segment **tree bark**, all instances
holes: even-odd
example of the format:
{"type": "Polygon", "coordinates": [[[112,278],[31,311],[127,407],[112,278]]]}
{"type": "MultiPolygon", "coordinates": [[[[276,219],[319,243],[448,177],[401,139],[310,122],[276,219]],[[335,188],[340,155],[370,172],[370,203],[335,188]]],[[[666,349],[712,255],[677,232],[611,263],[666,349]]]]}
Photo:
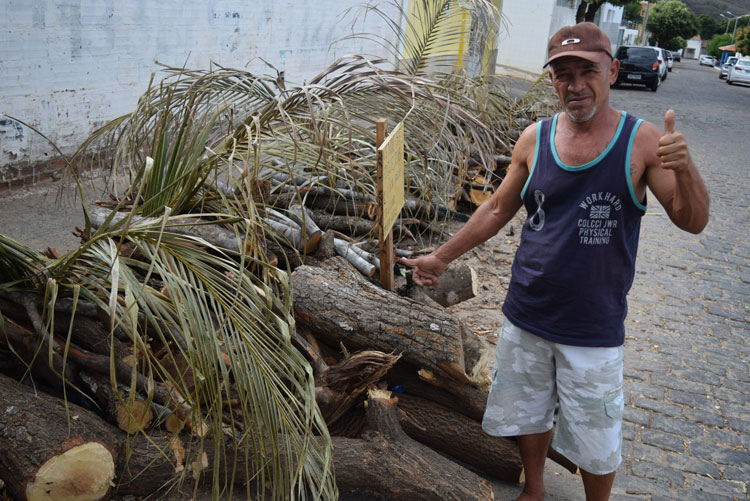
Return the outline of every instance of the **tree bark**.
{"type": "Polygon", "coordinates": [[[463,264],[448,267],[440,278],[439,284],[435,286],[429,286],[423,287],[425,293],[443,307],[449,307],[476,296],[478,291],[478,282],[475,271],[467,265],[463,264]]]}
{"type": "Polygon", "coordinates": [[[388,352],[395,351],[415,365],[445,372],[455,379],[468,381],[464,366],[464,357],[459,324],[457,320],[445,312],[434,309],[380,288],[365,280],[340,258],[334,258],[325,262],[325,267],[300,266],[292,275],[296,319],[318,335],[325,341],[335,345],[342,342],[357,349],[372,349],[388,352]]]}
{"type": "Polygon", "coordinates": [[[408,437],[399,424],[395,398],[389,398],[389,392],[381,392],[371,390],[367,405],[367,421],[376,432],[366,433],[362,439],[334,437],[334,443],[337,485],[342,493],[357,493],[363,497],[374,492],[389,499],[416,501],[421,500],[492,500],[493,496],[491,485],[484,479],[408,437]]]}
{"type": "MultiPolygon", "coordinates": [[[[14,498],[25,500],[28,486],[41,479],[47,489],[58,488],[63,492],[56,499],[71,499],[63,495],[67,492],[98,499],[105,495],[112,481],[117,480],[117,495],[153,496],[195,465],[203,482],[209,482],[213,475],[233,472],[237,495],[252,474],[244,460],[253,453],[239,450],[230,443],[220,461],[221,471],[212,471],[214,447],[210,440],[204,441],[202,448],[196,443],[182,443],[180,437],[171,438],[158,431],[152,432],[148,440],[143,435],[136,435],[130,445],[130,455],[125,454],[125,435],[92,412],[68,403],[70,414],[69,428],[64,400],[34,391],[0,374],[0,399],[4,407],[0,419],[0,450],[14,452],[0,455],[0,479],[4,480],[14,498]],[[62,479],[47,483],[51,477],[39,469],[52,458],[59,458],[56,463],[65,465],[62,479]],[[62,457],[72,450],[76,457],[62,457]],[[93,476],[102,471],[107,472],[105,476],[93,476]],[[104,494],[94,496],[104,487],[104,494]]],[[[408,437],[398,423],[396,399],[372,393],[367,404],[367,421],[377,431],[368,433],[361,439],[334,437],[334,463],[338,485],[342,492],[371,492],[392,499],[417,500],[452,499],[492,499],[492,489],[487,481],[408,437]]],[[[192,476],[187,474],[186,486],[193,484],[192,476]]]]}
{"type": "Polygon", "coordinates": [[[95,414],[69,403],[72,418],[67,421],[64,401],[33,390],[5,376],[0,375],[0,400],[3,404],[0,431],[0,450],[5,451],[0,457],[0,477],[5,481],[10,492],[17,499],[26,499],[28,490],[38,481],[49,482],[45,487],[58,495],[52,499],[72,499],[71,493],[80,495],[99,493],[103,496],[109,488],[109,483],[114,477],[114,468],[120,459],[119,454],[122,444],[122,435],[95,414]],[[103,477],[96,476],[96,470],[111,467],[111,475],[103,477]],[[57,478],[49,472],[50,464],[59,474],[57,478]],[[48,465],[46,470],[41,469],[44,464],[48,465]],[[71,455],[63,455],[71,450],[71,455]]]}
{"type": "Polygon", "coordinates": [[[400,423],[406,433],[414,439],[434,449],[442,452],[493,477],[509,482],[518,482],[521,476],[522,463],[516,442],[511,439],[487,435],[483,430],[480,423],[448,408],[430,401],[408,394],[399,394],[398,399],[398,407],[406,412],[400,417],[400,423]]]}

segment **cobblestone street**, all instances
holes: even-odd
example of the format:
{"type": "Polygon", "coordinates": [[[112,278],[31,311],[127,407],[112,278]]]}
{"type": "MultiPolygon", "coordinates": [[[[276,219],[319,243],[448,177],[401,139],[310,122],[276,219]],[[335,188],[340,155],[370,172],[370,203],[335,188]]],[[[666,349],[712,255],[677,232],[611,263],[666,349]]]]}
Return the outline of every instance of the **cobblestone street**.
{"type": "Polygon", "coordinates": [[[676,109],[676,128],[686,135],[692,155],[711,193],[711,215],[708,227],[697,237],[674,228],[660,205],[651,196],[642,226],[636,278],[629,297],[625,366],[626,392],[624,462],[616,478],[613,499],[747,499],[750,479],[750,334],[747,302],[750,285],[748,229],[750,223],[747,144],[750,127],[750,87],[729,86],[718,78],[718,70],[687,60],[677,64],[656,94],[636,87],[612,90],[612,104],[661,126],[666,108],[676,109]]]}

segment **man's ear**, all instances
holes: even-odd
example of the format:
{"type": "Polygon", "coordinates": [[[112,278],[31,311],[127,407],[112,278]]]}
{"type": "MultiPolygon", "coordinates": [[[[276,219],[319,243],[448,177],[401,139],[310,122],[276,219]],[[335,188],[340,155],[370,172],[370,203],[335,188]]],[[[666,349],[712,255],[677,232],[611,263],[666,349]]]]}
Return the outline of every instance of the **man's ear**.
{"type": "Polygon", "coordinates": [[[609,74],[609,82],[611,86],[616,82],[619,71],[620,63],[619,59],[613,59],[610,65],[609,74]]]}

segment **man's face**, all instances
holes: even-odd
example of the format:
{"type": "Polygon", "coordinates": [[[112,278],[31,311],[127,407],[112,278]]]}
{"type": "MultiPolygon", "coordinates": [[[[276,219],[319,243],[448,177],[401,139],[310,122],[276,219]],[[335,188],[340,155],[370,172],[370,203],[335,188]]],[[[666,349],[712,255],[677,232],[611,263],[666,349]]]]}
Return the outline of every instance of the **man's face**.
{"type": "Polygon", "coordinates": [[[616,79],[619,68],[619,61],[610,59],[607,54],[602,53],[600,59],[594,62],[578,57],[564,57],[556,60],[551,63],[550,77],[554,88],[568,117],[575,122],[581,123],[590,120],[600,110],[608,105],[609,87],[616,79]]]}

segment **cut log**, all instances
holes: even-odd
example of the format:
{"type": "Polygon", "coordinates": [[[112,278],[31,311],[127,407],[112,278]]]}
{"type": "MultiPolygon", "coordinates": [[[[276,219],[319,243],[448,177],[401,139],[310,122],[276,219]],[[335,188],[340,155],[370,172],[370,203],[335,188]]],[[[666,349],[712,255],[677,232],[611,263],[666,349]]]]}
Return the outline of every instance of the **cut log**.
{"type": "Polygon", "coordinates": [[[320,240],[317,251],[315,257],[319,259],[325,259],[330,258],[336,255],[334,244],[335,240],[336,240],[334,232],[330,230],[326,230],[320,240]]]}
{"type": "Polygon", "coordinates": [[[26,365],[31,367],[31,374],[52,388],[63,389],[63,378],[68,382],[74,379],[73,368],[74,364],[69,361],[65,362],[61,354],[56,351],[49,352],[49,344],[45,341],[40,349],[40,338],[36,333],[20,325],[7,317],[3,317],[3,329],[0,333],[0,345],[6,345],[14,351],[26,365]]]}
{"type": "Polygon", "coordinates": [[[329,367],[316,377],[316,399],[326,422],[329,426],[334,423],[357,402],[367,389],[381,380],[388,371],[397,361],[399,357],[377,351],[363,351],[347,357],[338,363],[329,367]]]}
{"type": "Polygon", "coordinates": [[[88,386],[88,390],[94,397],[102,411],[110,423],[117,425],[119,429],[131,435],[148,428],[153,418],[153,414],[150,407],[145,400],[135,395],[131,398],[111,386],[109,378],[100,374],[81,371],[79,377],[88,386]]]}
{"type": "Polygon", "coordinates": [[[335,238],[334,241],[334,248],[337,254],[345,259],[361,273],[369,278],[373,277],[377,269],[376,265],[370,262],[357,251],[355,246],[343,240],[335,238]]]}
{"type": "Polygon", "coordinates": [[[133,356],[133,350],[124,344],[119,339],[111,337],[109,332],[102,323],[89,317],[76,314],[72,329],[70,329],[70,315],[65,313],[58,312],[55,317],[55,335],[64,339],[70,331],[72,340],[79,346],[92,352],[108,356],[113,352],[116,359],[121,360],[125,360],[133,356]]]}
{"type": "Polygon", "coordinates": [[[420,500],[490,500],[494,497],[489,482],[463,467],[408,437],[399,424],[395,398],[390,398],[390,393],[371,389],[366,410],[368,424],[375,432],[366,433],[363,439],[354,439],[334,437],[334,450],[337,484],[342,494],[357,494],[363,498],[377,494],[388,499],[413,501],[420,500]]]}
{"type": "MultiPolygon", "coordinates": [[[[276,231],[288,242],[291,247],[305,253],[313,252],[317,247],[321,234],[317,232],[310,236],[295,222],[288,218],[283,219],[276,217],[267,217],[263,219],[265,223],[276,231]]],[[[277,214],[277,211],[271,211],[277,214]]]]}
{"type": "Polygon", "coordinates": [[[305,199],[305,205],[309,208],[324,211],[330,214],[344,215],[349,217],[358,218],[374,219],[376,215],[377,209],[375,202],[354,200],[335,194],[308,193],[305,199]]]}
{"type": "Polygon", "coordinates": [[[323,267],[300,266],[292,275],[295,313],[297,320],[325,341],[335,345],[342,342],[357,349],[373,349],[386,352],[395,351],[417,366],[443,371],[456,379],[468,382],[464,367],[463,349],[458,321],[446,312],[431,308],[378,287],[362,278],[341,258],[333,258],[325,262],[323,267]]]}
{"type": "Polygon", "coordinates": [[[296,222],[302,228],[304,228],[307,237],[318,242],[322,236],[323,232],[318,226],[314,220],[312,212],[302,205],[298,204],[293,204],[289,207],[288,211],[290,218],[296,222]]]}
{"type": "Polygon", "coordinates": [[[438,303],[445,307],[451,306],[476,296],[478,292],[478,281],[476,272],[469,266],[463,263],[455,266],[449,266],[440,277],[438,285],[424,287],[425,293],[438,303]]]}
{"type": "MultiPolygon", "coordinates": [[[[428,371],[420,370],[418,375],[429,383],[447,391],[453,395],[458,401],[459,405],[456,409],[460,412],[480,422],[482,422],[488,396],[488,392],[482,391],[477,389],[471,385],[465,384],[459,384],[428,371]]],[[[564,456],[550,447],[547,452],[547,457],[565,468],[572,473],[577,472],[577,466],[564,456]]]]}
{"type": "MultiPolygon", "coordinates": [[[[166,232],[189,236],[202,239],[208,243],[217,247],[235,252],[250,252],[254,249],[244,244],[242,250],[239,243],[243,241],[237,238],[235,233],[216,224],[197,224],[201,222],[195,218],[171,219],[165,228],[166,232]]],[[[111,210],[104,207],[92,207],[90,212],[92,226],[98,229],[110,214],[111,210]]],[[[134,216],[131,221],[131,225],[145,223],[160,226],[161,218],[146,218],[139,216],[134,216]]],[[[115,214],[110,224],[114,224],[130,216],[128,213],[121,212],[115,214]]]]}
{"type": "Polygon", "coordinates": [[[0,374],[0,400],[3,404],[1,423],[0,450],[5,451],[0,457],[0,478],[6,481],[8,489],[15,499],[100,499],[106,495],[115,477],[115,465],[120,461],[119,452],[122,446],[122,435],[95,414],[70,404],[72,420],[66,421],[65,401],[32,390],[0,374]]]}
{"type": "Polygon", "coordinates": [[[400,418],[400,425],[410,437],[434,449],[442,452],[486,474],[504,481],[516,483],[520,480],[523,467],[516,441],[506,438],[490,436],[483,431],[480,423],[448,408],[430,401],[408,394],[398,394],[398,407],[406,412],[400,418]]]}
{"type": "Polygon", "coordinates": [[[313,212],[312,216],[318,226],[325,230],[330,229],[354,236],[367,234],[373,232],[375,228],[375,221],[362,218],[356,218],[338,215],[334,215],[318,212],[313,212]]]}

